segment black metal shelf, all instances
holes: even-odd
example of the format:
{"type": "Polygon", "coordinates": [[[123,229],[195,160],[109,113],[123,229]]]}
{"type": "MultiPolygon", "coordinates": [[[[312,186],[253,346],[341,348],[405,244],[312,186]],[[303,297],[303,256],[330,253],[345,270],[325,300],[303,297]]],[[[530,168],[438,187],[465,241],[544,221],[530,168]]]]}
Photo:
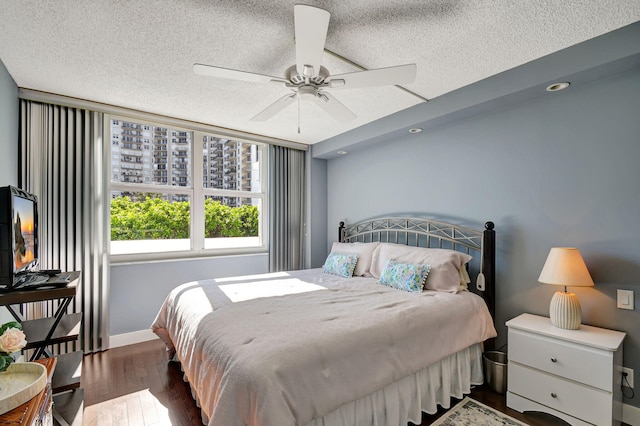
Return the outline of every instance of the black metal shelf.
{"type": "Polygon", "coordinates": [[[82,420],[84,390],[80,388],[59,394],[53,396],[53,402],[56,409],[54,413],[54,425],[82,426],[82,420]]]}
{"type": "Polygon", "coordinates": [[[78,338],[80,331],[80,327],[82,319],[82,313],[75,313],[71,314],[63,314],[57,326],[53,331],[53,333],[48,339],[47,336],[51,330],[57,318],[51,317],[33,320],[26,320],[21,323],[24,332],[27,337],[28,342],[24,349],[37,348],[65,342],[74,341],[78,338]]]}
{"type": "Polygon", "coordinates": [[[51,385],[53,394],[56,394],[80,387],[83,355],[83,351],[76,351],[56,356],[57,362],[51,385]]]}
{"type": "MultiPolygon", "coordinates": [[[[30,362],[45,357],[54,357],[48,347],[56,344],[75,341],[79,338],[83,313],[65,313],[70,303],[75,296],[81,272],[70,272],[69,284],[64,287],[33,289],[8,292],[0,294],[0,306],[5,306],[15,319],[20,322],[28,342],[24,349],[33,349],[30,362]],[[21,309],[13,309],[17,305],[45,301],[48,300],[59,300],[56,311],[52,317],[30,320],[25,320],[20,313],[21,309]]],[[[76,351],[56,356],[56,366],[51,379],[51,387],[54,398],[54,418],[57,424],[82,425],[82,419],[83,391],[80,387],[83,351],[76,351]]]]}

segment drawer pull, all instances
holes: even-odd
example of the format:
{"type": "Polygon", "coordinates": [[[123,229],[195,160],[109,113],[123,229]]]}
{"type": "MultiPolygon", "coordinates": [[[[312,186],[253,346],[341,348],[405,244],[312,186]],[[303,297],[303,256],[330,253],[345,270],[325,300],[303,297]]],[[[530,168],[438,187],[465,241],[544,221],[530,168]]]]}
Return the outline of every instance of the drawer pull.
{"type": "Polygon", "coordinates": [[[557,394],[552,392],[551,395],[551,397],[555,399],[556,397],[557,399],[557,394]]]}
{"type": "Polygon", "coordinates": [[[551,362],[555,363],[557,362],[557,358],[553,357],[551,357],[551,362]]]}

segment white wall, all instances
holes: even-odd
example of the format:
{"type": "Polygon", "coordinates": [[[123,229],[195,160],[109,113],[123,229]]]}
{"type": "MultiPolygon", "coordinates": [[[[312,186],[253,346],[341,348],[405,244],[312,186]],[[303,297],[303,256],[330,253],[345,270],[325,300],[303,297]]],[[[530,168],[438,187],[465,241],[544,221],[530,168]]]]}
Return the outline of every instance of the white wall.
{"type": "Polygon", "coordinates": [[[18,87],[6,69],[3,63],[0,60],[0,153],[0,186],[11,185],[17,185],[18,157],[19,113],[18,87]]]}
{"type": "MultiPolygon", "coordinates": [[[[18,130],[19,122],[18,118],[19,104],[17,94],[17,86],[1,61],[0,62],[0,152],[3,152],[0,156],[0,186],[13,185],[17,185],[18,134],[18,130]]],[[[14,319],[3,306],[0,310],[0,323],[3,323],[14,319]]]]}

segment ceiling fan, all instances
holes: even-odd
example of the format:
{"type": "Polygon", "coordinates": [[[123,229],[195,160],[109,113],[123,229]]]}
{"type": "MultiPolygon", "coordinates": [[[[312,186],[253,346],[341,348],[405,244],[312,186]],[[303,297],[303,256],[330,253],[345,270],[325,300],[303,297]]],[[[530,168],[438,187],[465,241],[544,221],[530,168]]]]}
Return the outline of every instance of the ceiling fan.
{"type": "Polygon", "coordinates": [[[356,115],[333,96],[328,90],[403,84],[414,82],[416,74],[416,64],[411,64],[333,75],[324,67],[320,65],[324,49],[330,16],[328,11],[308,5],[294,5],[296,64],[287,68],[284,78],[196,63],[192,66],[194,72],[201,75],[259,83],[279,83],[291,91],[251,118],[252,121],[266,121],[281,111],[295,100],[312,99],[326,112],[337,121],[346,122],[355,119],[356,115]]]}

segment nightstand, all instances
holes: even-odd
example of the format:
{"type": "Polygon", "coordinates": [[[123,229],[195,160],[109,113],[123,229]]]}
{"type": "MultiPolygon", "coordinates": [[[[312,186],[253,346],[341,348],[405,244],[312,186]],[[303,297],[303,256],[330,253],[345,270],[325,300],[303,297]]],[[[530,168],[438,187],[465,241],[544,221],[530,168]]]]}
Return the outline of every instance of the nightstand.
{"type": "Polygon", "coordinates": [[[528,314],[523,314],[507,322],[509,355],[508,366],[507,406],[520,412],[537,411],[551,414],[568,422],[574,426],[605,425],[619,425],[622,415],[620,380],[623,342],[626,333],[583,325],[577,330],[568,330],[557,328],[551,325],[549,318],[528,314]]]}

